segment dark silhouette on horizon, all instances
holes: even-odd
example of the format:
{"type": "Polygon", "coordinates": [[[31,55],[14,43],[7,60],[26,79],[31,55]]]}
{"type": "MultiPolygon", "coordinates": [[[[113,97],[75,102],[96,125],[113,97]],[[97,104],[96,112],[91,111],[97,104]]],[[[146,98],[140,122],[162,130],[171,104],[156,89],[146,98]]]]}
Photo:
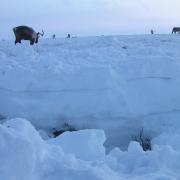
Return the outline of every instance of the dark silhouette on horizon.
{"type": "Polygon", "coordinates": [[[180,33],[180,27],[174,27],[172,30],[172,35],[173,33],[176,34],[177,32],[180,33]]]}

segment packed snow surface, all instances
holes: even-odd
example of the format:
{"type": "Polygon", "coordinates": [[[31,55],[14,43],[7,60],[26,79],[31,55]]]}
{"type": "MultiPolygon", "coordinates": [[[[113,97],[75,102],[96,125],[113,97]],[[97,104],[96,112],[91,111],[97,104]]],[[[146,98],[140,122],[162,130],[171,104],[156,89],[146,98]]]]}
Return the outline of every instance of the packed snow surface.
{"type": "Polygon", "coordinates": [[[0,129],[0,159],[1,163],[0,172],[2,179],[13,180],[58,180],[85,179],[94,180],[98,179],[107,180],[136,179],[171,180],[180,179],[180,145],[179,141],[180,135],[180,36],[172,35],[146,35],[142,36],[108,36],[52,40],[50,39],[41,40],[38,45],[30,46],[28,42],[24,42],[15,46],[12,41],[2,41],[0,47],[0,118],[1,122],[0,129]],[[142,129],[145,136],[152,140],[152,151],[144,152],[138,142],[132,141],[136,139],[142,129]],[[65,123],[81,131],[73,132],[67,132],[54,139],[49,134],[53,128],[61,129],[65,123]],[[24,119],[14,119],[18,117],[24,119]]]}

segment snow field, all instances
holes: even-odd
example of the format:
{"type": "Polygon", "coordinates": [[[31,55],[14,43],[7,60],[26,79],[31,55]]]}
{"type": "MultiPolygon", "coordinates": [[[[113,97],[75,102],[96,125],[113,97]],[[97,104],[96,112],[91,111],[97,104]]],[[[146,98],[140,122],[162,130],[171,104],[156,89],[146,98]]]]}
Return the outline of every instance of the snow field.
{"type": "Polygon", "coordinates": [[[0,173],[4,179],[13,180],[19,179],[42,180],[70,179],[132,179],[171,180],[180,178],[179,168],[180,164],[178,160],[180,155],[179,138],[180,130],[180,58],[180,36],[156,35],[154,36],[122,36],[94,37],[70,39],[43,40],[36,46],[30,46],[26,43],[16,46],[10,41],[5,41],[0,47],[0,116],[1,123],[0,139],[0,159],[4,166],[0,167],[0,173]],[[143,129],[145,137],[151,137],[153,150],[149,152],[143,152],[138,143],[132,141],[139,133],[143,129]],[[55,139],[50,139],[48,133],[54,128],[58,129],[67,123],[81,131],[66,133],[55,139]],[[28,120],[17,119],[17,116],[28,120]],[[3,117],[10,121],[4,122],[3,117]],[[43,140],[38,133],[42,134],[43,140]]]}

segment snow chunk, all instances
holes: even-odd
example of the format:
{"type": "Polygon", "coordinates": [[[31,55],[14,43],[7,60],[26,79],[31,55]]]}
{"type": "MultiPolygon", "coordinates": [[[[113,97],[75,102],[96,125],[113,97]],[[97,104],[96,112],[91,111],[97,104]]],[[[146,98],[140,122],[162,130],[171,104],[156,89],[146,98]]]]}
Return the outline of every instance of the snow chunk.
{"type": "Polygon", "coordinates": [[[65,153],[75,154],[76,157],[81,159],[91,161],[95,160],[99,160],[104,159],[105,155],[105,149],[103,145],[106,139],[104,132],[105,131],[99,130],[81,130],[83,131],[71,132],[67,132],[58,137],[54,139],[49,140],[50,145],[51,144],[55,144],[61,146],[65,153]]]}
{"type": "Polygon", "coordinates": [[[137,142],[133,142],[135,141],[131,142],[128,148],[128,152],[142,152],[143,150],[139,143],[137,142]]]}
{"type": "Polygon", "coordinates": [[[43,145],[44,145],[42,140],[36,131],[28,121],[21,119],[16,119],[8,121],[3,125],[5,126],[0,125],[0,159],[1,163],[0,170],[1,179],[14,180],[12,179],[27,180],[32,180],[34,177],[35,172],[34,171],[37,162],[38,162],[43,150],[43,145]]]}

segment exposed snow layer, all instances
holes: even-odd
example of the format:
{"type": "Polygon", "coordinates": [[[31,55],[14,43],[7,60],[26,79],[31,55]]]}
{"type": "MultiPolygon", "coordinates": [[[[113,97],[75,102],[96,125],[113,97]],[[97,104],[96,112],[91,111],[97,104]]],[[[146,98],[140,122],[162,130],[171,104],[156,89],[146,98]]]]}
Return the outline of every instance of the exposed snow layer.
{"type": "Polygon", "coordinates": [[[180,35],[160,35],[150,36],[118,36],[47,40],[41,40],[38,45],[30,46],[28,42],[15,46],[12,41],[4,41],[0,46],[0,118],[1,124],[0,129],[0,161],[4,165],[0,167],[0,175],[6,180],[31,180],[82,179],[90,180],[103,179],[111,180],[130,179],[136,179],[171,180],[180,178],[180,165],[179,161],[180,157],[180,67],[180,35]],[[53,128],[60,129],[65,123],[77,129],[93,129],[69,133],[66,133],[55,139],[50,139],[48,134],[53,128]],[[153,150],[149,152],[143,152],[139,144],[131,141],[137,138],[142,128],[144,137],[149,137],[152,141],[153,150]],[[28,119],[38,131],[35,130],[29,122],[19,119],[4,122],[4,119],[13,119],[19,117],[28,119]],[[104,145],[109,153],[105,154],[104,145]]]}
{"type": "Polygon", "coordinates": [[[180,176],[180,171],[179,173],[180,165],[179,161],[180,155],[180,147],[176,138],[180,137],[175,137],[173,143],[171,137],[165,137],[165,141],[160,143],[156,142],[154,145],[154,150],[147,152],[142,151],[142,150],[138,143],[134,142],[130,144],[127,152],[123,152],[117,148],[111,151],[109,155],[106,155],[103,145],[105,138],[104,132],[100,130],[84,130],[72,133],[65,133],[62,138],[45,141],[40,137],[38,133],[29,122],[23,119],[14,119],[4,123],[3,125],[0,125],[0,158],[1,162],[0,171],[1,179],[12,180],[78,180],[123,180],[127,179],[148,180],[177,180],[180,176]],[[76,141],[79,146],[78,147],[75,143],[76,141]],[[168,142],[169,145],[164,145],[168,142]],[[176,144],[174,147],[174,141],[176,144]]]}
{"type": "Polygon", "coordinates": [[[30,120],[37,127],[44,129],[48,129],[61,127],[63,123],[68,123],[78,129],[92,128],[96,128],[104,129],[108,139],[106,143],[108,147],[118,146],[126,150],[132,135],[137,133],[143,127],[148,134],[153,137],[168,131],[175,131],[179,130],[180,124],[180,53],[180,36],[166,35],[147,36],[119,36],[79,38],[69,39],[45,40],[41,40],[39,44],[35,46],[30,46],[28,42],[14,46],[13,41],[5,41],[1,44],[0,49],[0,115],[9,118],[21,117],[30,120]],[[117,134],[120,134],[117,139],[117,134]]]}

